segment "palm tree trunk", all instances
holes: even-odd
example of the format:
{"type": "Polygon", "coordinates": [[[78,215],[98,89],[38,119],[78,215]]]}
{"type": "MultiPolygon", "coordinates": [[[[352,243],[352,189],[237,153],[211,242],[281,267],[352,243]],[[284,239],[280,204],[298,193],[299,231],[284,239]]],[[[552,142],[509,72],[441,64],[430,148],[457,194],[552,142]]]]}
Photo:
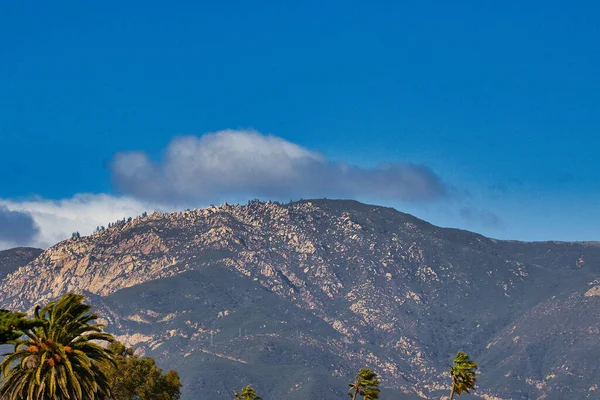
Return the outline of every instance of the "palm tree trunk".
{"type": "Polygon", "coordinates": [[[356,387],[353,389],[355,390],[353,396],[352,395],[352,400],[355,400],[357,396],[358,392],[358,388],[356,387]]]}
{"type": "Polygon", "coordinates": [[[456,386],[456,378],[453,374],[451,375],[452,379],[452,387],[450,396],[449,400],[453,400],[454,395],[456,386]]]}
{"type": "Polygon", "coordinates": [[[455,387],[453,384],[449,400],[453,400],[454,395],[455,391],[455,387]]]}

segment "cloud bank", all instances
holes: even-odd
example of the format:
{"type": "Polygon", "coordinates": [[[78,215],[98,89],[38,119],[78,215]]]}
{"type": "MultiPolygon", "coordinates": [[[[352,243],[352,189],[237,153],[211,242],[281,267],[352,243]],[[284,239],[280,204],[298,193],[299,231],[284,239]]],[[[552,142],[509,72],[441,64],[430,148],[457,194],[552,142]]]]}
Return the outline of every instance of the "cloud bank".
{"type": "Polygon", "coordinates": [[[118,197],[102,194],[80,194],[71,198],[55,201],[51,200],[37,199],[26,201],[16,201],[0,199],[0,250],[20,245],[24,245],[45,248],[70,237],[73,232],[78,231],[83,235],[91,234],[96,227],[126,217],[138,215],[145,211],[160,210],[167,210],[160,206],[126,197],[118,197]]]}
{"type": "Polygon", "coordinates": [[[125,217],[138,215],[145,211],[171,211],[189,206],[198,207],[222,201],[244,201],[252,197],[285,201],[291,199],[318,197],[366,199],[387,203],[399,201],[423,202],[445,196],[447,188],[440,178],[426,166],[408,163],[383,165],[373,168],[360,167],[330,160],[323,155],[278,137],[251,131],[227,130],[198,136],[175,137],[168,145],[161,160],[153,161],[144,152],[129,152],[116,154],[109,165],[114,186],[123,194],[119,196],[104,194],[78,194],[70,198],[59,200],[36,199],[21,201],[0,198],[0,249],[23,245],[45,248],[70,237],[75,230],[84,235],[90,234],[97,227],[125,217]]]}
{"type": "Polygon", "coordinates": [[[145,200],[179,204],[192,201],[208,201],[230,197],[256,197],[274,199],[284,199],[304,197],[363,198],[406,201],[426,201],[442,197],[446,192],[446,188],[439,176],[426,166],[408,163],[382,165],[375,168],[365,168],[332,161],[320,154],[275,136],[261,134],[255,131],[226,130],[199,136],[180,137],[171,141],[166,149],[162,160],[154,162],[144,152],[128,152],[115,155],[110,166],[113,183],[124,194],[145,200]]]}

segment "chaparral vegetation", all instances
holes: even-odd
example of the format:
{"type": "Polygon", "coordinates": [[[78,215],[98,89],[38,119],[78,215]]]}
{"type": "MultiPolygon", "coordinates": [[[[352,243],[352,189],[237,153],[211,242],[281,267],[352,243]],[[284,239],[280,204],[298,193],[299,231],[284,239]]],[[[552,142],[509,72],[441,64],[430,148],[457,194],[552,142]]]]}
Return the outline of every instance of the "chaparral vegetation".
{"type": "MultiPolygon", "coordinates": [[[[91,311],[92,307],[84,302],[84,296],[70,293],[43,306],[36,306],[32,318],[27,318],[27,313],[4,310],[0,310],[0,344],[13,344],[13,351],[5,354],[0,366],[0,400],[9,400],[178,400],[181,396],[181,382],[178,373],[172,369],[164,374],[152,357],[140,357],[104,330],[105,326],[96,322],[99,316],[91,311]]],[[[450,371],[451,381],[450,400],[457,396],[475,389],[477,363],[461,350],[456,356],[450,371]]],[[[361,368],[350,383],[348,394],[352,400],[380,400],[380,382],[377,373],[367,368],[361,368]]],[[[254,388],[247,384],[238,392],[233,390],[233,400],[263,400],[254,388]]]]}

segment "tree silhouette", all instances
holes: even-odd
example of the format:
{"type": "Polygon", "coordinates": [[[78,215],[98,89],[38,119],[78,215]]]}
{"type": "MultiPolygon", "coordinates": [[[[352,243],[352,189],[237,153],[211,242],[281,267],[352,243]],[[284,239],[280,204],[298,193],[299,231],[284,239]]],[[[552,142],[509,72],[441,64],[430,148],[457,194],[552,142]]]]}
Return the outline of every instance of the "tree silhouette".
{"type": "Polygon", "coordinates": [[[242,389],[241,394],[237,392],[234,392],[235,400],[262,400],[262,398],[258,397],[256,391],[250,386],[248,385],[243,388],[242,389]]]}
{"type": "Polygon", "coordinates": [[[353,400],[357,399],[357,395],[361,395],[364,400],[375,400],[379,399],[380,390],[378,387],[380,383],[377,378],[377,374],[371,370],[366,368],[364,368],[359,371],[355,377],[354,382],[349,383],[350,390],[349,390],[348,394],[353,400]]]}
{"type": "Polygon", "coordinates": [[[450,396],[450,400],[453,400],[455,394],[459,396],[464,392],[468,393],[475,388],[476,378],[476,371],[478,367],[477,363],[471,360],[467,354],[461,351],[459,351],[456,356],[450,370],[450,374],[452,379],[452,387],[450,396]]]}
{"type": "Polygon", "coordinates": [[[110,400],[176,400],[180,398],[180,378],[177,372],[173,370],[163,373],[162,369],[157,366],[153,358],[149,357],[137,357],[130,348],[126,348],[122,343],[115,341],[109,345],[109,349],[113,355],[115,365],[109,365],[106,374],[110,383],[111,395],[110,400]]]}
{"type": "Polygon", "coordinates": [[[24,334],[23,332],[28,329],[32,329],[37,326],[41,326],[42,322],[37,320],[26,320],[26,313],[17,312],[13,312],[6,310],[0,309],[0,344],[5,344],[18,339],[24,334]]]}

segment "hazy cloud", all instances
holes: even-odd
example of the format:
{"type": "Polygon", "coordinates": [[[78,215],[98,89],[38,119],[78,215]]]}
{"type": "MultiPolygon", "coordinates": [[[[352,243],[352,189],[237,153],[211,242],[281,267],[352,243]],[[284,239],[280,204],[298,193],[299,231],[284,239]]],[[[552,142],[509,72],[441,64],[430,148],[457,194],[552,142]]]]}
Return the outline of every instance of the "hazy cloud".
{"type": "Polygon", "coordinates": [[[303,197],[328,197],[349,198],[366,197],[385,200],[401,200],[418,201],[431,200],[444,195],[446,188],[441,179],[427,166],[408,163],[383,165],[373,168],[356,167],[342,162],[333,162],[320,154],[275,136],[261,134],[254,131],[239,131],[228,130],[199,136],[176,137],[168,146],[162,160],[154,162],[143,152],[118,153],[111,162],[112,181],[122,193],[144,199],[169,203],[177,203],[193,201],[207,201],[230,196],[253,196],[274,199],[283,199],[303,197]]]}
{"type": "Polygon", "coordinates": [[[0,205],[0,242],[16,245],[25,245],[33,241],[36,236],[39,232],[39,229],[33,217],[26,211],[18,211],[12,210],[3,205],[0,205]]]}
{"type": "Polygon", "coordinates": [[[38,199],[23,201],[0,199],[0,249],[12,247],[17,243],[37,247],[45,248],[70,237],[73,232],[78,231],[83,235],[91,234],[98,225],[106,225],[121,218],[138,215],[145,211],[162,210],[158,205],[147,203],[129,197],[118,197],[102,194],[80,194],[70,198],[56,201],[52,200],[38,199]],[[12,215],[12,221],[20,221],[4,229],[6,215],[12,215]],[[15,227],[20,226],[20,231],[15,227]]]}
{"type": "Polygon", "coordinates": [[[495,214],[487,210],[481,210],[471,206],[461,208],[459,213],[462,218],[470,222],[473,222],[486,227],[493,227],[498,226],[500,222],[500,218],[495,214]]]}

